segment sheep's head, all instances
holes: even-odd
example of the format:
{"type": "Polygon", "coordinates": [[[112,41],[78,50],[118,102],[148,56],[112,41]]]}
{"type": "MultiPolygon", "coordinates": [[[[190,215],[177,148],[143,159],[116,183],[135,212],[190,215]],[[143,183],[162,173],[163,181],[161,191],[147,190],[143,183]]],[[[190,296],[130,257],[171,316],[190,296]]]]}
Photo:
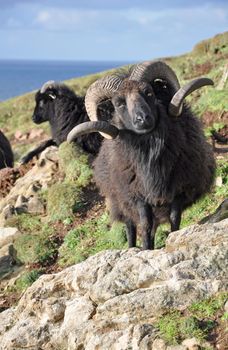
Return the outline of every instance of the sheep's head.
{"type": "Polygon", "coordinates": [[[115,121],[118,128],[123,129],[127,129],[139,134],[143,134],[152,131],[156,124],[157,117],[156,98],[151,85],[145,82],[139,82],[131,80],[124,80],[119,89],[114,95],[112,99],[112,102],[115,109],[115,121]]]}
{"type": "MultiPolygon", "coordinates": [[[[183,103],[186,96],[203,86],[208,85],[213,85],[213,81],[207,78],[199,78],[192,81],[185,85],[181,88],[176,75],[172,69],[163,62],[158,61],[140,63],[134,67],[129,77],[124,79],[117,76],[107,76],[98,80],[89,87],[85,99],[85,103],[88,115],[92,122],[87,123],[88,132],[98,131],[103,132],[102,135],[107,138],[113,138],[117,136],[119,129],[129,129],[138,134],[142,134],[150,132],[155,127],[157,118],[157,104],[162,103],[167,110],[167,114],[171,117],[178,117],[182,114],[183,103]],[[114,125],[110,131],[110,124],[103,122],[97,120],[97,107],[99,103],[106,99],[111,99],[115,109],[117,120],[116,129],[113,135],[114,125]]],[[[72,130],[69,135],[68,141],[72,142],[74,138],[86,133],[86,126],[82,124],[72,130]]]]}
{"type": "Polygon", "coordinates": [[[47,81],[36,94],[35,97],[35,101],[36,103],[32,119],[34,123],[39,124],[49,120],[50,110],[50,106],[56,98],[57,94],[57,85],[58,84],[53,81],[47,81]]]}

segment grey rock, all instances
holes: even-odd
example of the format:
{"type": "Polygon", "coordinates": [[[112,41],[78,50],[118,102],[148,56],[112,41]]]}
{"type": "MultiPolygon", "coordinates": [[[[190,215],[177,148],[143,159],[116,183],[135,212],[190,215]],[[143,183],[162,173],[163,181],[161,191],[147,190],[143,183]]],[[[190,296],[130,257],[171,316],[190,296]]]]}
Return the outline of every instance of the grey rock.
{"type": "Polygon", "coordinates": [[[153,343],[152,350],[166,350],[166,344],[164,340],[162,339],[157,338],[153,343]]]}
{"type": "Polygon", "coordinates": [[[183,345],[189,350],[200,350],[201,346],[200,341],[195,338],[188,338],[190,339],[186,339],[182,342],[182,346],[183,345]]]}
{"type": "Polygon", "coordinates": [[[1,255],[0,258],[0,281],[4,276],[4,278],[14,270],[13,266],[20,262],[17,260],[17,252],[11,243],[10,245],[5,246],[6,249],[1,249],[1,253],[5,250],[4,255],[1,255]]]}
{"type": "Polygon", "coordinates": [[[19,230],[15,227],[11,227],[3,228],[5,227],[0,227],[0,249],[5,245],[14,242],[15,238],[20,234],[19,230]]]}
{"type": "Polygon", "coordinates": [[[35,196],[29,198],[27,208],[27,212],[33,214],[44,214],[45,211],[45,207],[43,203],[39,197],[35,196]]]}
{"type": "MultiPolygon", "coordinates": [[[[87,350],[104,349],[128,350],[133,349],[147,350],[164,348],[164,342],[158,342],[155,325],[158,318],[172,308],[182,310],[194,302],[210,297],[219,292],[227,290],[228,284],[227,277],[228,257],[228,218],[218,223],[192,226],[170,234],[164,249],[151,251],[143,251],[136,249],[105,251],[97,254],[78,264],[53,275],[43,275],[25,292],[16,308],[0,314],[0,324],[8,324],[7,328],[0,327],[0,342],[2,350],[23,349],[27,348],[38,349],[83,349],[87,350]]],[[[183,344],[168,350],[188,348],[183,344]]]]}
{"type": "Polygon", "coordinates": [[[0,200],[0,225],[3,226],[6,224],[6,220],[14,215],[23,213],[42,214],[44,211],[44,206],[42,202],[39,197],[39,191],[47,188],[53,182],[54,176],[58,168],[58,148],[53,146],[48,148],[42,153],[40,158],[36,165],[31,168],[23,177],[21,177],[16,181],[14,186],[6,197],[0,200]]]}

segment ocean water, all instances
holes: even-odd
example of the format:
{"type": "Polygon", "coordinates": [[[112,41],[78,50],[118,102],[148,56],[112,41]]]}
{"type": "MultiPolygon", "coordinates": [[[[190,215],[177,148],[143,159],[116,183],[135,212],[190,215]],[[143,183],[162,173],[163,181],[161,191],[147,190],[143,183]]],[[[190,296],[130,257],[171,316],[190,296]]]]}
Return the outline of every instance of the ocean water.
{"type": "Polygon", "coordinates": [[[128,64],[128,62],[97,62],[77,61],[73,62],[67,61],[40,61],[18,60],[0,60],[0,101],[32,91],[40,88],[45,81],[52,80],[60,81],[95,73],[128,64]]]}

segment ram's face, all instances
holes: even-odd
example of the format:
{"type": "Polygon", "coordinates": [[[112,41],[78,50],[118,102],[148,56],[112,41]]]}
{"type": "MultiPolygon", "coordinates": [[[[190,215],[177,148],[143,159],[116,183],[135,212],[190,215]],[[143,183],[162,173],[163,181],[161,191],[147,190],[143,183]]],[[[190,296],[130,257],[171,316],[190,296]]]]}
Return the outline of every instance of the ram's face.
{"type": "Polygon", "coordinates": [[[112,100],[116,113],[120,122],[124,128],[129,129],[139,134],[143,134],[147,133],[151,131],[155,128],[157,117],[156,101],[154,93],[151,86],[146,83],[139,83],[135,81],[127,81],[121,88],[117,95],[114,96],[112,100]]]}
{"type": "Polygon", "coordinates": [[[49,120],[50,108],[50,104],[52,101],[52,100],[48,94],[41,94],[39,91],[36,95],[35,100],[36,100],[36,104],[32,118],[33,122],[37,124],[39,124],[49,120]]]}

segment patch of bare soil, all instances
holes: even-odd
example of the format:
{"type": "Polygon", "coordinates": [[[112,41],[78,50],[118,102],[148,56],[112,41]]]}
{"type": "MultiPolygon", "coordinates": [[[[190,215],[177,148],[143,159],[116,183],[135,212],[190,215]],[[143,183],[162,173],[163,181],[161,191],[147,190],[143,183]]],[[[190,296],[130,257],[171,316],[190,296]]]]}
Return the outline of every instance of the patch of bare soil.
{"type": "Polygon", "coordinates": [[[19,293],[14,292],[14,293],[5,294],[5,293],[0,294],[0,313],[11,307],[16,304],[19,300],[21,296],[21,293],[17,292],[19,293]]]}
{"type": "Polygon", "coordinates": [[[221,309],[217,314],[213,320],[215,327],[212,328],[208,335],[207,340],[213,347],[215,349],[224,350],[228,350],[228,322],[226,321],[222,321],[221,318],[224,312],[221,312],[221,309]]]}
{"type": "Polygon", "coordinates": [[[203,123],[204,127],[209,127],[213,126],[214,123],[221,123],[225,125],[223,129],[220,130],[223,134],[227,133],[228,129],[228,124],[227,126],[228,118],[228,112],[225,111],[221,112],[216,112],[206,111],[203,115],[201,119],[203,123]],[[224,131],[222,131],[223,130],[224,128],[224,131]]]}
{"type": "Polygon", "coordinates": [[[214,65],[210,62],[208,61],[201,64],[197,64],[193,65],[190,73],[185,75],[185,79],[193,79],[193,78],[208,74],[212,69],[214,65]]]}
{"type": "Polygon", "coordinates": [[[5,168],[0,170],[0,198],[4,198],[10,191],[11,189],[14,185],[17,179],[24,176],[33,166],[34,164],[34,162],[32,161],[25,165],[21,165],[15,168],[5,168]]]}
{"type": "Polygon", "coordinates": [[[43,129],[36,129],[34,128],[27,132],[22,133],[20,130],[16,131],[12,138],[11,139],[11,143],[13,146],[16,145],[26,145],[30,144],[37,143],[37,145],[43,141],[48,138],[48,136],[44,131],[43,129]]]}
{"type": "Polygon", "coordinates": [[[228,153],[228,122],[227,124],[228,118],[228,112],[216,112],[206,111],[202,117],[202,121],[205,128],[211,127],[212,129],[214,123],[220,123],[224,125],[219,131],[215,130],[212,130],[211,141],[212,146],[215,153],[219,154],[224,153],[222,154],[228,153]]]}

